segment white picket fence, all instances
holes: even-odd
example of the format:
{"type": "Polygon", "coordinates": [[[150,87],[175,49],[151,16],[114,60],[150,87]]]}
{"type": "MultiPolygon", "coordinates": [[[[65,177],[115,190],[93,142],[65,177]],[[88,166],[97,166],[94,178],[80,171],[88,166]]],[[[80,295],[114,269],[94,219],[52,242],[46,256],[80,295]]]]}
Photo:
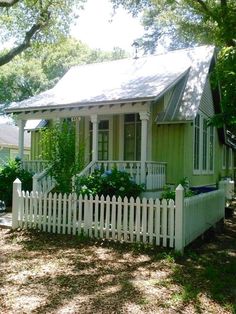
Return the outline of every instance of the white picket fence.
{"type": "Polygon", "coordinates": [[[188,199],[184,199],[184,192],[183,188],[180,184],[176,190],[176,197],[175,201],[159,200],[134,198],[124,199],[113,197],[84,197],[73,194],[66,195],[58,194],[44,194],[36,192],[25,192],[21,190],[21,182],[17,179],[13,185],[13,215],[12,228],[30,228],[39,229],[46,232],[78,235],[82,234],[91,237],[128,242],[139,242],[152,244],[165,247],[172,247],[179,251],[183,251],[184,247],[212,225],[224,217],[224,191],[220,190],[204,194],[188,199]]]}
{"type": "Polygon", "coordinates": [[[225,209],[225,193],[223,189],[218,190],[193,196],[185,199],[184,204],[184,210],[185,228],[184,230],[185,246],[201,235],[212,226],[213,226],[224,217],[225,209]]]}

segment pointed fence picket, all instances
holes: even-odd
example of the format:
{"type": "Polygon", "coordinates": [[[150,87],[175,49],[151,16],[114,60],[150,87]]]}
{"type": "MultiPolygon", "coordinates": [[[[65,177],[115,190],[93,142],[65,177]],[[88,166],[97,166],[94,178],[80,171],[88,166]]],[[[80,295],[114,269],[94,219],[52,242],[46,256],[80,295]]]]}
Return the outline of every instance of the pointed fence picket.
{"type": "Polygon", "coordinates": [[[183,252],[184,247],[208,228],[224,217],[224,189],[184,199],[184,189],[180,184],[176,190],[176,197],[175,201],[171,200],[147,199],[120,197],[100,196],[85,196],[73,194],[45,194],[34,192],[25,192],[21,190],[21,182],[16,180],[13,185],[13,201],[12,228],[32,228],[41,230],[45,232],[79,235],[82,234],[89,237],[119,241],[138,243],[147,243],[165,247],[173,247],[178,251],[183,252]]]}
{"type": "Polygon", "coordinates": [[[65,195],[54,193],[47,194],[20,191],[18,195],[19,199],[19,206],[18,225],[22,228],[32,228],[39,229],[45,232],[69,234],[82,234],[91,237],[130,242],[154,243],[160,245],[173,247],[174,243],[174,222],[172,218],[173,226],[169,227],[170,221],[167,219],[168,211],[172,212],[170,217],[174,217],[175,208],[172,201],[168,203],[165,199],[161,203],[159,200],[134,198],[128,199],[126,196],[123,200],[119,197],[89,196],[80,196],[78,197],[74,194],[65,195]]]}

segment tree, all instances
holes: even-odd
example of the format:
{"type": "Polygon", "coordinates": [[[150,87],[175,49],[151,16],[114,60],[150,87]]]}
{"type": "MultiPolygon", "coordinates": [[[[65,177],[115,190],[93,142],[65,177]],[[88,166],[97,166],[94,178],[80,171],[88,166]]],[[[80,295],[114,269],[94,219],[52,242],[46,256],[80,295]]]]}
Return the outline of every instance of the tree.
{"type": "Polygon", "coordinates": [[[156,46],[159,40],[167,37],[172,40],[172,44],[178,45],[177,41],[181,40],[181,44],[192,45],[197,43],[204,44],[212,44],[221,47],[236,46],[236,0],[111,0],[116,8],[121,5],[127,9],[135,15],[141,12],[143,16],[142,22],[147,31],[146,35],[143,42],[144,46],[146,38],[148,43],[147,47],[151,49],[156,46]]]}
{"type": "Polygon", "coordinates": [[[14,59],[18,55],[30,47],[31,43],[38,42],[44,43],[49,42],[55,42],[63,35],[67,34],[71,23],[75,17],[75,13],[82,5],[85,0],[64,0],[60,1],[54,0],[0,0],[0,20],[1,40],[2,42],[12,40],[14,41],[14,47],[0,52],[0,67],[14,59]]]}
{"type": "Polygon", "coordinates": [[[218,61],[215,70],[213,74],[213,84],[217,85],[220,81],[222,95],[221,96],[222,102],[221,100],[222,109],[223,109],[222,113],[215,115],[212,121],[214,125],[221,127],[223,123],[230,126],[231,130],[235,133],[236,117],[236,83],[236,47],[226,47],[221,49],[220,53],[218,55],[218,61]]]}

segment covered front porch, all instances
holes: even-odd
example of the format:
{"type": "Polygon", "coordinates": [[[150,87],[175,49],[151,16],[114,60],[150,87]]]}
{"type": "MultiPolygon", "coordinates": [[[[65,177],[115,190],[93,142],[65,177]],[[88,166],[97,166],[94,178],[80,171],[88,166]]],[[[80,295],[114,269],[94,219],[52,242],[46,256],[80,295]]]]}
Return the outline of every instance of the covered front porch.
{"type": "MultiPolygon", "coordinates": [[[[155,160],[155,155],[152,150],[152,118],[150,114],[150,102],[142,102],[138,103],[128,103],[124,104],[92,106],[84,108],[48,110],[31,112],[18,114],[19,135],[19,155],[22,159],[22,148],[24,145],[24,127],[27,120],[32,119],[43,119],[52,120],[69,118],[76,126],[78,150],[81,145],[84,145],[84,153],[85,167],[82,172],[76,175],[88,175],[94,171],[94,169],[102,168],[106,171],[115,167],[119,170],[128,172],[136,183],[144,185],[146,190],[161,190],[166,183],[166,176],[167,164],[162,161],[155,160]]],[[[36,173],[36,177],[45,181],[47,176],[47,162],[39,160],[22,161],[23,167],[36,173]]],[[[47,188],[48,192],[48,184],[44,183],[47,188]]],[[[41,190],[45,190],[42,185],[41,190]]]]}

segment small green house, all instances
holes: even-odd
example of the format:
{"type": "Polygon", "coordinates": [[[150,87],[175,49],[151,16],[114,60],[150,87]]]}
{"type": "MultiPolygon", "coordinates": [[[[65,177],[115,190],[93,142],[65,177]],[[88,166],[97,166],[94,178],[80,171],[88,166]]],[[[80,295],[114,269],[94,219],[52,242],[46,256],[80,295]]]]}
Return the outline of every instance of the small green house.
{"type": "MultiPolygon", "coordinates": [[[[187,177],[191,186],[211,186],[216,184],[220,177],[229,176],[233,177],[234,171],[233,153],[235,146],[224,129],[218,130],[212,126],[208,126],[207,120],[220,110],[220,94],[218,90],[213,90],[210,83],[210,76],[215,63],[215,48],[211,46],[202,46],[194,48],[173,51],[160,55],[152,55],[134,59],[126,59],[72,67],[58,83],[54,88],[21,102],[11,104],[6,111],[10,113],[14,113],[18,120],[20,128],[20,148],[24,142],[23,133],[25,122],[32,119],[40,119],[51,121],[62,119],[69,119],[76,125],[77,135],[77,147],[83,142],[85,146],[86,174],[93,170],[96,164],[103,164],[106,169],[115,165],[131,173],[137,182],[145,184],[147,190],[154,191],[162,189],[165,184],[177,184],[182,178],[187,177]]],[[[32,129],[32,159],[38,160],[40,154],[40,133],[32,129]]]]}
{"type": "MultiPolygon", "coordinates": [[[[14,124],[6,119],[5,119],[2,124],[0,120],[0,166],[2,166],[6,163],[11,159],[15,159],[18,155],[18,133],[19,135],[18,129],[14,124]]],[[[24,149],[24,159],[29,161],[30,157],[30,138],[29,134],[25,134],[24,149]]]]}

